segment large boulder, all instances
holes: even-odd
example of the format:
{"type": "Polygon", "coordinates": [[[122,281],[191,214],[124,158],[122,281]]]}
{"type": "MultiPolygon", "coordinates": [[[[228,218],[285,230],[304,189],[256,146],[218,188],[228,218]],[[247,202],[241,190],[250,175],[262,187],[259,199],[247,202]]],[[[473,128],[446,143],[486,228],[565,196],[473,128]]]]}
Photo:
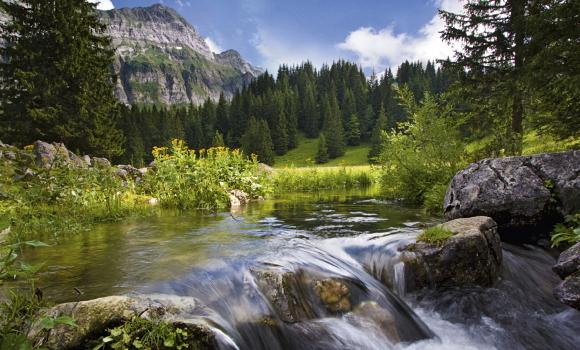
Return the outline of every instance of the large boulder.
{"type": "Polygon", "coordinates": [[[455,175],[451,182],[444,200],[445,217],[449,220],[463,217],[488,216],[496,221],[502,238],[509,240],[532,241],[547,235],[554,224],[562,220],[564,216],[580,210],[580,182],[578,178],[580,171],[580,151],[574,150],[568,152],[482,160],[469,166],[455,175]]]}
{"type": "Polygon", "coordinates": [[[118,296],[113,296],[93,300],[60,304],[44,312],[31,327],[28,336],[35,346],[50,349],[73,349],[84,348],[88,342],[93,341],[106,334],[107,329],[115,327],[136,317],[147,319],[153,319],[180,327],[185,327],[191,335],[193,343],[200,349],[216,349],[215,335],[200,315],[204,315],[208,313],[207,309],[199,304],[195,298],[164,295],[151,295],[138,297],[118,296]],[[50,330],[43,329],[42,317],[56,318],[61,316],[68,316],[74,319],[76,326],[59,324],[50,330]]]}
{"type": "Polygon", "coordinates": [[[457,219],[439,225],[442,229],[450,231],[452,235],[440,244],[419,242],[408,245],[402,249],[401,258],[405,265],[405,290],[410,291],[425,288],[444,288],[460,286],[476,285],[488,287],[493,285],[500,273],[502,260],[501,242],[497,230],[497,225],[490,217],[477,217],[457,219]]]}
{"type": "Polygon", "coordinates": [[[60,166],[88,167],[89,165],[85,160],[66,148],[65,144],[59,143],[54,143],[50,144],[42,141],[36,141],[33,145],[33,149],[32,151],[35,158],[35,165],[40,168],[48,169],[60,166]]]}
{"type": "Polygon", "coordinates": [[[580,243],[578,243],[562,253],[553,269],[563,280],[554,290],[554,295],[559,301],[577,309],[580,310],[580,243]]]}

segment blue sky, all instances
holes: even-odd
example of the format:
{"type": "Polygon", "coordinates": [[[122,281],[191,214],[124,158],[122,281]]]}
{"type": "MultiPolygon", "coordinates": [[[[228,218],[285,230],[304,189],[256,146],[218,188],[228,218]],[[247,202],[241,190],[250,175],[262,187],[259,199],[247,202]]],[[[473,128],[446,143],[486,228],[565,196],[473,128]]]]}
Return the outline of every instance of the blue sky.
{"type": "Polygon", "coordinates": [[[374,69],[379,72],[390,66],[394,67],[404,60],[423,60],[448,57],[451,53],[450,48],[439,40],[439,32],[442,28],[441,20],[436,16],[437,7],[455,11],[460,9],[461,0],[241,0],[92,0],[101,2],[102,9],[128,7],[147,6],[157,3],[163,3],[177,10],[194,25],[214,50],[236,49],[251,63],[274,71],[281,63],[294,64],[310,59],[317,66],[342,58],[357,62],[368,72],[374,69]]]}

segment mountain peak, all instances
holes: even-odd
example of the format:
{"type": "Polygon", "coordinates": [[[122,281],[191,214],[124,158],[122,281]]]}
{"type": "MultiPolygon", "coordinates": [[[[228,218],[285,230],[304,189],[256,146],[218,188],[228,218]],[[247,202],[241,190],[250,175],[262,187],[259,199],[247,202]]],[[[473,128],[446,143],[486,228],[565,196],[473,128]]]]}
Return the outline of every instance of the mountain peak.
{"type": "Polygon", "coordinates": [[[126,103],[161,103],[165,104],[186,103],[203,103],[208,97],[215,100],[222,93],[229,98],[262,72],[246,62],[236,50],[227,50],[219,54],[212,53],[204,39],[187,20],[175,10],[159,3],[148,7],[124,8],[101,12],[102,19],[107,25],[108,34],[112,37],[117,55],[117,61],[115,68],[119,77],[116,93],[120,100],[126,103]]]}

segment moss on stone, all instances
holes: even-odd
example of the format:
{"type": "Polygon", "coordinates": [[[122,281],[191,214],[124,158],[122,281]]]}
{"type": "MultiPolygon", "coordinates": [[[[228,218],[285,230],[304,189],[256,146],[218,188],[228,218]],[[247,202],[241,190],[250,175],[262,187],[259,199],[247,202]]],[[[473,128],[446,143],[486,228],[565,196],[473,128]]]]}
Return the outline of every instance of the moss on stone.
{"type": "Polygon", "coordinates": [[[454,235],[452,231],[443,228],[439,226],[435,226],[427,229],[420,234],[417,238],[417,242],[422,242],[432,244],[441,245],[449,238],[454,235]]]}

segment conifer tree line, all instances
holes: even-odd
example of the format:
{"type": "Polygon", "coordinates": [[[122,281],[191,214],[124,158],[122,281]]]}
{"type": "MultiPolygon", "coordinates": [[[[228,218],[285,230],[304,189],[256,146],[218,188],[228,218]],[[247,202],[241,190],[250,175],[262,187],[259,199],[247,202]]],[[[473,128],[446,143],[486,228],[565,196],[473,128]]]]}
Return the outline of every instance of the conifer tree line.
{"type": "MultiPolygon", "coordinates": [[[[230,147],[241,148],[247,153],[257,154],[261,162],[272,164],[276,155],[282,155],[298,146],[299,134],[315,139],[323,133],[325,154],[315,158],[321,163],[342,156],[347,145],[357,145],[372,142],[377,150],[380,143],[380,131],[395,127],[398,122],[406,119],[405,111],[399,107],[394,91],[396,85],[407,84],[420,100],[426,91],[436,95],[446,90],[451,81],[451,75],[434,63],[404,62],[397,70],[395,75],[388,69],[379,79],[374,73],[369,79],[356,64],[344,61],[340,61],[317,69],[309,62],[293,67],[281,66],[275,77],[267,71],[228,101],[222,95],[216,103],[208,99],[202,106],[182,106],[170,107],[148,106],[133,106],[124,110],[121,125],[126,137],[126,151],[122,160],[139,165],[151,160],[149,153],[153,146],[166,144],[173,138],[182,138],[192,148],[203,148],[225,145],[230,147]]],[[[378,155],[371,152],[370,157],[378,155]]]]}

